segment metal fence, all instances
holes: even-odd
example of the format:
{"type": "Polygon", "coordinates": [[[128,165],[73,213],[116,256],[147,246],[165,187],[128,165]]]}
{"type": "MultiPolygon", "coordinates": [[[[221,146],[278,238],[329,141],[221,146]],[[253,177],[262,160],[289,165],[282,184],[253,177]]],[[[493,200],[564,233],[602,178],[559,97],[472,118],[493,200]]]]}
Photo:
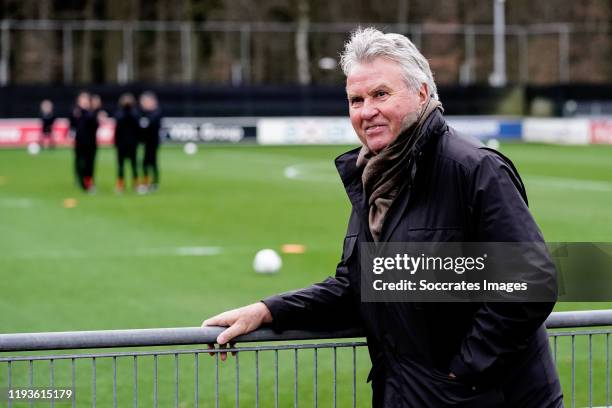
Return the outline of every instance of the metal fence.
{"type": "MultiPolygon", "coordinates": [[[[206,82],[242,84],[264,83],[270,78],[257,78],[253,71],[256,65],[266,65],[265,71],[271,71],[271,64],[278,64],[264,53],[257,54],[255,45],[270,42],[272,37],[277,41],[283,41],[284,61],[290,71],[293,82],[305,84],[298,79],[293,64],[301,66],[298,55],[292,55],[296,39],[305,28],[304,48],[313,50],[306,56],[309,63],[305,70],[315,70],[316,62],[325,57],[335,56],[345,40],[348,33],[356,28],[356,23],[310,23],[304,28],[297,23],[221,21],[194,22],[188,21],[51,20],[16,20],[0,19],[0,86],[22,83],[40,83],[45,77],[40,70],[55,70],[55,66],[59,67],[57,75],[51,75],[46,81],[72,84],[99,80],[76,70],[87,72],[114,68],[103,77],[101,81],[122,84],[141,81],[166,81],[171,77],[178,83],[206,82]],[[151,60],[141,61],[147,48],[142,38],[149,33],[162,33],[173,37],[164,40],[164,50],[172,50],[175,54],[172,58],[181,62],[174,65],[176,72],[159,71],[156,77],[146,76],[143,71],[153,65],[167,66],[167,55],[158,55],[151,60]],[[43,54],[38,75],[24,82],[17,78],[18,71],[26,67],[32,54],[43,54]],[[13,38],[25,32],[40,33],[41,37],[29,47],[13,45],[13,38]],[[206,48],[204,38],[213,39],[220,44],[215,51],[219,56],[213,61],[198,58],[206,48]],[[85,34],[93,34],[101,36],[95,44],[99,47],[112,45],[114,53],[107,52],[95,59],[90,53],[95,46],[91,39],[85,40],[85,34]],[[197,72],[209,65],[220,67],[214,71],[207,70],[200,76],[197,72]],[[92,66],[97,59],[98,69],[92,66]],[[49,42],[45,47],[41,38],[49,42]]],[[[573,66],[582,67],[586,60],[595,60],[599,67],[607,67],[604,53],[588,53],[580,44],[600,42],[607,48],[611,29],[607,23],[590,24],[548,23],[523,25],[509,24],[503,27],[503,55],[508,64],[508,80],[513,83],[566,83],[570,81],[591,81],[594,69],[574,73],[573,66]],[[556,67],[553,73],[536,73],[544,63],[556,67]],[[539,42],[546,42],[546,47],[537,46],[539,42]],[[549,78],[543,82],[542,74],[549,78]]],[[[436,68],[439,79],[446,83],[460,83],[464,85],[488,82],[493,71],[493,41],[496,30],[492,24],[450,24],[436,23],[418,24],[396,23],[372,24],[393,32],[405,33],[430,58],[443,60],[448,50],[432,50],[433,43],[453,43],[452,51],[462,51],[447,78],[436,68]]],[[[319,77],[319,83],[331,75],[324,73],[319,77]]],[[[610,79],[597,77],[597,83],[610,79]]]]}
{"type": "MultiPolygon", "coordinates": [[[[278,334],[268,329],[262,329],[238,339],[239,347],[210,350],[205,347],[183,347],[188,345],[213,343],[222,328],[178,328],[172,329],[122,330],[54,333],[0,334],[0,389],[4,395],[8,389],[64,389],[73,391],[71,398],[62,401],[48,400],[49,406],[96,407],[140,406],[147,407],[213,407],[240,406],[271,407],[302,406],[365,407],[370,405],[371,395],[365,380],[370,365],[361,331],[356,329],[333,332],[288,331],[278,334]],[[139,347],[128,351],[80,351],[80,349],[120,348],[139,347]],[[222,352],[237,352],[223,363],[222,352]],[[49,350],[74,350],[66,353],[48,354],[49,350]],[[19,352],[19,356],[6,354],[19,352]]],[[[612,328],[597,328],[597,326],[612,326],[612,310],[553,313],[547,321],[553,353],[560,375],[567,406],[610,406],[610,336],[612,328]]],[[[7,407],[33,406],[39,402],[31,399],[8,400],[5,395],[0,404],[7,407]]]]}

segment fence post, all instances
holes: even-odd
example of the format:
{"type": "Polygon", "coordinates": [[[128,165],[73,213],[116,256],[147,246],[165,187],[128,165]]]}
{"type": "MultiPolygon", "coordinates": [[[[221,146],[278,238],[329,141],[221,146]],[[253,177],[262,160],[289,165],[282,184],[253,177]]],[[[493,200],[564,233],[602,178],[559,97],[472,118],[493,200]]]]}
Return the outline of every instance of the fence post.
{"type": "Polygon", "coordinates": [[[494,0],[494,6],[494,71],[490,76],[489,81],[492,86],[499,87],[505,86],[507,82],[506,71],[505,38],[505,0],[494,0]]]}
{"type": "Polygon", "coordinates": [[[0,86],[6,86],[10,79],[10,20],[3,20],[1,24],[1,37],[0,41],[2,50],[0,56],[0,86]]]}
{"type": "Polygon", "coordinates": [[[123,49],[122,60],[119,64],[117,77],[120,84],[124,84],[134,80],[134,61],[133,57],[134,53],[133,46],[133,28],[132,24],[126,24],[123,29],[123,49]]]}
{"type": "Polygon", "coordinates": [[[251,42],[251,29],[249,24],[243,24],[240,29],[240,60],[242,72],[242,83],[249,84],[251,79],[250,64],[251,54],[250,50],[251,42]]]}
{"type": "Polygon", "coordinates": [[[72,33],[73,33],[72,27],[70,23],[65,23],[62,28],[62,47],[63,51],[62,55],[63,69],[63,80],[64,84],[69,84],[73,82],[73,37],[72,33]]]}
{"type": "Polygon", "coordinates": [[[181,56],[183,68],[183,82],[187,83],[191,83],[193,81],[192,58],[192,30],[191,23],[187,22],[181,23],[181,56]]]}
{"type": "Polygon", "coordinates": [[[570,30],[569,25],[565,24],[560,26],[559,31],[559,80],[561,83],[565,83],[569,82],[570,78],[570,55],[569,57],[570,49],[570,30]]]}
{"type": "Polygon", "coordinates": [[[528,84],[529,80],[529,45],[528,32],[523,28],[521,28],[518,34],[519,50],[519,80],[521,84],[528,84]]]}
{"type": "Polygon", "coordinates": [[[419,49],[421,49],[422,43],[422,31],[421,27],[415,25],[410,29],[411,35],[411,40],[415,46],[419,49]]]}
{"type": "Polygon", "coordinates": [[[475,55],[475,36],[474,27],[471,25],[467,26],[464,32],[464,36],[465,58],[463,63],[460,68],[460,75],[459,82],[463,85],[469,85],[475,81],[474,75],[475,55]]]}

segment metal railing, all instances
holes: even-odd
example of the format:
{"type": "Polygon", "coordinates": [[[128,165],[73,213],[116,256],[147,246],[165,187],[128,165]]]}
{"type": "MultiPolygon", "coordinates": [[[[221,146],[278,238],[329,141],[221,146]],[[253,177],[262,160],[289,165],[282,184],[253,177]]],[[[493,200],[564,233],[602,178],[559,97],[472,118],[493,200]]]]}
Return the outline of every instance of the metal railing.
{"type": "MultiPolygon", "coordinates": [[[[236,339],[240,346],[227,349],[185,348],[181,346],[213,343],[223,328],[193,328],[37,333],[0,334],[0,390],[15,388],[59,388],[73,390],[70,406],[143,406],[147,407],[252,406],[342,406],[369,406],[371,400],[369,387],[364,380],[370,365],[364,341],[351,339],[363,337],[363,331],[356,329],[328,332],[288,331],[278,334],[269,329],[262,329],[236,339]],[[155,350],[106,351],[83,352],[78,349],[146,347],[159,347],[155,350]],[[223,352],[237,352],[232,361],[221,362],[223,352]],[[48,354],[48,350],[76,350],[65,354],[48,354]],[[20,352],[19,356],[7,356],[7,352],[20,352]],[[289,344],[269,344],[269,342],[289,342],[289,344]]],[[[612,326],[612,310],[553,313],[547,321],[554,358],[559,371],[567,405],[572,406],[610,405],[610,341],[611,327],[597,328],[597,326],[612,326]]],[[[0,406],[23,406],[23,404],[0,398],[0,406]]],[[[66,406],[51,400],[51,405],[66,406]]],[[[25,400],[31,405],[35,400],[25,400]]]]}

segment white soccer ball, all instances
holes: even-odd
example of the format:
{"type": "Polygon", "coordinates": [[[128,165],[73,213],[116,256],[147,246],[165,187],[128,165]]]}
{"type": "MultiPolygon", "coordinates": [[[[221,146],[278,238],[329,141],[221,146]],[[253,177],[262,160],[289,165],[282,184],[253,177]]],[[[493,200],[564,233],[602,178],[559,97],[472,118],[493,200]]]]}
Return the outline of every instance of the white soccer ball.
{"type": "Polygon", "coordinates": [[[193,155],[197,153],[198,147],[196,143],[192,142],[189,142],[184,145],[184,152],[188,155],[193,155]]]}
{"type": "Polygon", "coordinates": [[[499,150],[500,146],[500,142],[496,139],[494,138],[492,138],[488,140],[486,144],[487,146],[488,147],[495,150],[499,150]]]}
{"type": "Polygon", "coordinates": [[[280,269],[282,265],[282,261],[280,257],[277,252],[271,249],[263,249],[258,251],[254,259],[253,263],[253,267],[256,273],[277,273],[280,269]]]}
{"type": "Polygon", "coordinates": [[[34,142],[27,144],[27,150],[30,155],[37,155],[40,151],[41,149],[39,144],[35,142],[34,142]]]}

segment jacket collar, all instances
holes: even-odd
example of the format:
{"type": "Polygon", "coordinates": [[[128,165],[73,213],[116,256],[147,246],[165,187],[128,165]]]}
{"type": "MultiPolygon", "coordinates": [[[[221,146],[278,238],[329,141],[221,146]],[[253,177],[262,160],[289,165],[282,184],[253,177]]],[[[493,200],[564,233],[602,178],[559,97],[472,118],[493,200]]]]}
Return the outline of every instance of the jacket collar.
{"type": "Polygon", "coordinates": [[[356,163],[361,147],[358,147],[339,156],[335,160],[335,164],[350,201],[355,205],[356,203],[360,202],[363,194],[363,188],[361,178],[363,172],[363,168],[358,168],[356,163]]]}
{"type": "MultiPolygon", "coordinates": [[[[408,176],[407,185],[403,186],[402,191],[392,205],[384,223],[381,233],[381,241],[386,240],[391,234],[400,221],[408,203],[409,186],[413,184],[420,164],[424,160],[433,160],[433,147],[439,138],[448,128],[440,109],[436,109],[427,118],[420,134],[411,153],[413,157],[411,168],[408,176]]],[[[364,192],[361,177],[364,169],[356,167],[356,161],[361,148],[359,147],[338,156],[335,160],[336,167],[348,196],[354,208],[367,225],[368,215],[369,210],[364,192]]]]}
{"type": "Polygon", "coordinates": [[[361,220],[365,220],[367,226],[368,214],[369,210],[363,189],[362,178],[363,168],[358,168],[356,163],[361,147],[358,147],[339,156],[335,159],[335,164],[349,199],[353,207],[357,212],[361,220]]]}
{"type": "Polygon", "coordinates": [[[417,161],[420,161],[425,154],[430,155],[430,147],[434,146],[440,135],[444,133],[448,128],[448,127],[440,109],[435,109],[426,119],[421,132],[412,152],[417,161]]]}

